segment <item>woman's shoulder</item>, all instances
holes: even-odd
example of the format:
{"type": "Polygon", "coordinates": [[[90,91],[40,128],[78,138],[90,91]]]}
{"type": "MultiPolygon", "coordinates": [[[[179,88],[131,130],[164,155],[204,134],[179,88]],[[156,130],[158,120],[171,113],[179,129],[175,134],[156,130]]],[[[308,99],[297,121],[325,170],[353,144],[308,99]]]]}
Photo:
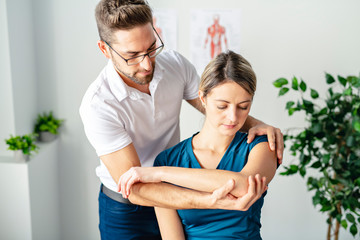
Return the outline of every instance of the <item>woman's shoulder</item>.
{"type": "Polygon", "coordinates": [[[175,166],[179,165],[179,161],[182,159],[186,158],[188,156],[191,149],[191,145],[192,137],[191,137],[182,141],[174,146],[167,149],[161,152],[156,158],[154,164],[154,166],[175,166]]]}
{"type": "Polygon", "coordinates": [[[267,136],[265,135],[256,136],[253,140],[253,141],[249,143],[247,142],[248,134],[243,132],[237,132],[233,141],[233,145],[235,148],[244,147],[249,148],[250,150],[259,143],[264,142],[268,142],[267,136]]]}

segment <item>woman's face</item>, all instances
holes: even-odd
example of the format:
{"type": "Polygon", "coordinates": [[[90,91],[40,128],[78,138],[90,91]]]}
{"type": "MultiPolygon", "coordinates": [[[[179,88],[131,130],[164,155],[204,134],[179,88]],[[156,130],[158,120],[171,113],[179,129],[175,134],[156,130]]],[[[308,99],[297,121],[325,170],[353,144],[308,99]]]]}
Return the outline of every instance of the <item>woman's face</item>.
{"type": "Polygon", "coordinates": [[[209,124],[222,134],[230,136],[235,134],[242,127],[248,116],[250,109],[252,101],[252,96],[238,84],[232,81],[228,81],[218,86],[211,90],[209,94],[204,98],[202,92],[199,92],[201,101],[205,104],[206,114],[206,119],[205,124],[209,124]]]}

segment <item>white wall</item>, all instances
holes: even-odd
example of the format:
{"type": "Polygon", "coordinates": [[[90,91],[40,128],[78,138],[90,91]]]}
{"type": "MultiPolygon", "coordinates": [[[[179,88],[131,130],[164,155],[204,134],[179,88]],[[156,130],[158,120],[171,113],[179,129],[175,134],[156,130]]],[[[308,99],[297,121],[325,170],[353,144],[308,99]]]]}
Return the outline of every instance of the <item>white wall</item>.
{"type": "MultiPolygon", "coordinates": [[[[242,53],[252,64],[257,74],[259,81],[255,102],[251,114],[260,119],[284,129],[291,126],[300,126],[304,124],[302,117],[288,118],[284,110],[285,98],[277,99],[277,90],[270,84],[277,78],[283,76],[290,78],[294,75],[305,78],[313,88],[324,89],[324,71],[336,74],[350,75],[359,73],[360,54],[360,28],[359,1],[353,0],[342,2],[334,0],[304,1],[256,1],[244,0],[208,1],[204,0],[188,1],[151,0],[152,7],[177,9],[179,18],[178,46],[181,54],[190,57],[189,34],[190,20],[189,9],[194,8],[240,8],[242,12],[242,21],[238,24],[242,32],[242,53]]],[[[58,160],[60,188],[59,192],[61,239],[99,239],[97,207],[98,180],[95,175],[95,168],[98,162],[95,152],[86,139],[78,112],[81,99],[87,87],[96,77],[106,62],[96,45],[98,39],[94,15],[95,0],[63,1],[44,1],[36,0],[32,2],[34,26],[24,30],[30,37],[34,33],[36,67],[26,60],[25,65],[33,67],[37,74],[28,71],[30,75],[35,74],[38,82],[37,89],[33,90],[31,86],[25,85],[34,92],[38,91],[37,104],[39,111],[52,109],[66,121],[59,140],[58,160]]],[[[304,180],[297,177],[288,177],[276,176],[270,186],[263,213],[263,239],[290,239],[299,240],[325,239],[326,228],[325,217],[316,211],[311,204],[311,194],[306,191],[304,180]]],[[[182,138],[187,137],[201,127],[202,117],[184,103],[181,116],[182,138]]],[[[32,51],[21,48],[27,60],[32,51]]],[[[353,239],[342,230],[342,240],[353,239]]],[[[289,164],[292,160],[286,152],[284,164],[289,164]]],[[[16,78],[22,78],[24,73],[12,72],[16,78]]],[[[17,96],[25,102],[30,93],[24,93],[25,97],[17,96]]],[[[21,46],[20,41],[9,37],[15,43],[21,46]]],[[[13,36],[18,36],[14,31],[9,29],[13,36]]],[[[12,44],[10,50],[15,51],[12,44]]]]}
{"type": "Polygon", "coordinates": [[[38,63],[37,70],[39,85],[38,84],[39,93],[38,104],[40,112],[53,109],[59,117],[66,119],[64,126],[61,131],[59,142],[58,167],[59,165],[60,192],[59,196],[60,204],[61,230],[61,239],[99,239],[98,225],[97,195],[99,188],[99,182],[95,175],[95,168],[98,164],[98,160],[94,151],[86,139],[78,111],[82,97],[87,87],[96,77],[106,62],[98,50],[96,43],[98,38],[94,15],[94,11],[97,1],[82,0],[78,1],[59,1],[53,0],[47,1],[35,0],[33,5],[36,36],[37,59],[38,63]]]}
{"type": "MultiPolygon", "coordinates": [[[[304,126],[303,116],[296,115],[290,119],[284,109],[287,97],[277,98],[278,90],[272,86],[272,82],[280,77],[291,78],[295,75],[307,81],[310,86],[324,93],[325,81],[324,75],[325,71],[335,75],[358,75],[360,71],[359,67],[360,59],[360,16],[358,12],[360,1],[348,1],[344,2],[334,1],[286,1],[282,0],[270,1],[232,1],[228,0],[223,2],[202,0],[196,1],[179,1],[153,0],[149,2],[155,8],[170,8],[177,9],[179,21],[179,49],[185,56],[190,57],[189,35],[190,19],[190,9],[206,8],[211,9],[219,9],[240,8],[242,22],[236,23],[241,29],[242,34],[241,45],[241,54],[250,61],[258,77],[258,85],[254,103],[250,114],[268,123],[279,127],[284,131],[290,127],[304,126]]],[[[288,177],[277,175],[270,185],[269,193],[266,198],[262,216],[262,235],[264,239],[307,239],[311,240],[325,239],[327,228],[325,215],[319,213],[312,205],[312,193],[307,192],[305,180],[298,176],[288,177]]],[[[181,117],[183,121],[182,128],[183,137],[188,137],[202,122],[202,117],[193,110],[186,104],[183,108],[181,117]]],[[[290,164],[294,159],[285,151],[284,165],[290,164]]],[[[341,229],[340,239],[353,239],[350,234],[341,229]]],[[[282,170],[281,166],[278,171],[282,170]]]]}
{"type": "Polygon", "coordinates": [[[13,0],[9,1],[6,1],[8,26],[9,46],[10,53],[11,75],[13,95],[13,103],[15,126],[15,134],[20,135],[27,134],[33,132],[33,126],[37,113],[37,106],[36,102],[37,94],[37,86],[35,56],[33,22],[33,14],[31,6],[31,0],[13,0]]]}
{"type": "MultiPolygon", "coordinates": [[[[0,239],[22,240],[29,239],[60,239],[59,194],[57,150],[57,145],[54,141],[52,149],[49,144],[40,145],[40,153],[31,157],[30,163],[16,163],[12,152],[6,150],[5,144],[0,144],[0,190],[1,194],[0,203],[0,239]]],[[[34,121],[38,112],[37,101],[36,51],[34,41],[34,31],[32,1],[28,0],[14,0],[8,1],[0,0],[0,21],[1,41],[0,48],[1,52],[0,56],[0,109],[1,117],[0,132],[1,142],[11,134],[19,135],[28,134],[33,131],[34,121]]]]}
{"type": "Polygon", "coordinates": [[[14,122],[13,99],[11,77],[10,56],[9,49],[8,30],[8,26],[6,6],[6,0],[0,0],[0,59],[0,112],[2,117],[1,121],[0,132],[0,156],[12,156],[11,152],[7,151],[7,147],[5,143],[2,139],[8,139],[10,134],[14,134],[15,130],[14,122]]]}

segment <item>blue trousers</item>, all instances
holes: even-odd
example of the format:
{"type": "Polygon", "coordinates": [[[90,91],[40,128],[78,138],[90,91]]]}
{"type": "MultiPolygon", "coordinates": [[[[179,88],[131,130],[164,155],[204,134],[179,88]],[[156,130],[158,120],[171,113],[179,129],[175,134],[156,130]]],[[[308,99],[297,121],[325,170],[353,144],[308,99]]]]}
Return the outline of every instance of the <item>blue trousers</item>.
{"type": "Polygon", "coordinates": [[[99,197],[99,221],[100,219],[99,227],[102,240],[161,240],[160,232],[153,207],[147,207],[122,203],[115,201],[107,196],[100,190],[99,197]]]}

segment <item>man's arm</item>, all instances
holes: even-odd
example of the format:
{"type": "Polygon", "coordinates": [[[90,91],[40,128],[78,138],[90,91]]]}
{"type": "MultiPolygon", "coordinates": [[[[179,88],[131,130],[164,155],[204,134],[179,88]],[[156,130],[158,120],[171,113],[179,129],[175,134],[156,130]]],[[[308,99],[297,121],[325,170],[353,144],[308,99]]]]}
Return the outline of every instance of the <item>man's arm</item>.
{"type": "MultiPolygon", "coordinates": [[[[240,199],[227,199],[225,196],[233,189],[234,185],[233,183],[226,183],[221,187],[212,193],[208,193],[187,189],[164,183],[154,183],[150,184],[138,183],[133,185],[129,200],[135,204],[147,206],[154,206],[178,209],[187,209],[218,208],[237,210],[244,210],[246,206],[260,195],[263,191],[263,186],[259,183],[254,182],[253,185],[255,190],[250,190],[246,198],[240,199]]],[[[119,181],[120,176],[132,167],[140,166],[141,164],[133,144],[130,144],[122,149],[110,154],[104,155],[100,157],[110,173],[115,182],[119,181]]]]}
{"type": "MultiPolygon", "coordinates": [[[[249,115],[245,122],[240,131],[244,132],[248,132],[248,143],[252,142],[257,135],[267,135],[270,148],[272,151],[276,151],[279,164],[282,163],[284,147],[283,136],[280,129],[268,125],[257,119],[256,119],[249,115]]],[[[197,99],[187,100],[188,103],[198,110],[204,114],[205,110],[201,103],[200,98],[195,98],[197,99]]]]}

